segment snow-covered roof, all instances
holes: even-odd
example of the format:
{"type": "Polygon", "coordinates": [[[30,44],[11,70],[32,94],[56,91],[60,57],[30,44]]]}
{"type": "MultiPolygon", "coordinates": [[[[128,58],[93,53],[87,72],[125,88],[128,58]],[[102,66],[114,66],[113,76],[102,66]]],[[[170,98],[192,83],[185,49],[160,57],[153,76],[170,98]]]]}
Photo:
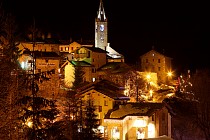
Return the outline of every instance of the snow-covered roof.
{"type": "Polygon", "coordinates": [[[113,109],[108,112],[105,117],[105,119],[122,119],[126,117],[127,116],[151,116],[156,111],[164,107],[164,104],[162,103],[127,103],[123,105],[119,105],[119,108],[117,109],[113,109]]]}

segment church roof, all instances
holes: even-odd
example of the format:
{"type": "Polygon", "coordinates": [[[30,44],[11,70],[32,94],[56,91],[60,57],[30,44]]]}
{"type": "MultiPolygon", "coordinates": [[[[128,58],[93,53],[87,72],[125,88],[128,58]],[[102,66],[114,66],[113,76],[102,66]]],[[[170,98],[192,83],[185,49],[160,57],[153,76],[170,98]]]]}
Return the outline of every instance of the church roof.
{"type": "Polygon", "coordinates": [[[104,9],[102,0],[100,0],[100,2],[99,9],[97,13],[97,17],[96,20],[99,21],[106,21],[107,19],[105,15],[105,10],[104,9]]]}

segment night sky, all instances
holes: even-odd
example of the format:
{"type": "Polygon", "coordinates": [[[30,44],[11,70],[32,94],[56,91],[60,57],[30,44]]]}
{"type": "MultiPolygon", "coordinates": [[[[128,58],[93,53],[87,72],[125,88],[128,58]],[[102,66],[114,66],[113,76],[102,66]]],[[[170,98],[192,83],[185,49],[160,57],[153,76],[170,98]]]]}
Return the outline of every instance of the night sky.
{"type": "MultiPolygon", "coordinates": [[[[152,49],[152,45],[158,51],[165,54],[165,55],[173,58],[173,66],[175,70],[193,69],[203,67],[209,67],[210,63],[210,57],[208,51],[210,43],[209,42],[210,38],[209,33],[209,9],[207,3],[189,1],[188,3],[173,1],[168,2],[152,1],[130,1],[108,0],[103,0],[106,15],[108,19],[108,42],[110,42],[110,46],[125,56],[125,61],[129,63],[135,63],[136,59],[141,55],[152,49]]],[[[81,38],[94,40],[95,17],[96,17],[99,5],[99,0],[79,0],[73,1],[61,0],[57,1],[47,0],[4,0],[4,6],[14,14],[21,28],[25,28],[32,25],[34,17],[37,27],[53,34],[57,37],[65,39],[73,38],[73,40],[77,40],[81,38]]]]}

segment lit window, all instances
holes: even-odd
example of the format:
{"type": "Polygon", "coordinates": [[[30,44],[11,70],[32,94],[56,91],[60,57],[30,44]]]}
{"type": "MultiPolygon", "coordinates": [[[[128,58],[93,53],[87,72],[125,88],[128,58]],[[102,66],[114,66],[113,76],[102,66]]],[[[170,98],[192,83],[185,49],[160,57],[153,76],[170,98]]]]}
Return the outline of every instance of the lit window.
{"type": "Polygon", "coordinates": [[[92,82],[95,82],[96,78],[92,78],[92,82]]]}
{"type": "Polygon", "coordinates": [[[145,127],[146,125],[146,120],[142,119],[137,119],[134,124],[134,127],[145,127]]]}
{"type": "Polygon", "coordinates": [[[156,120],[155,119],[154,113],[152,116],[152,121],[156,120]]]}
{"type": "Polygon", "coordinates": [[[120,133],[118,127],[113,127],[112,132],[112,138],[115,140],[120,139],[120,133]]]}
{"type": "Polygon", "coordinates": [[[148,125],[148,138],[154,138],[155,136],[155,125],[151,123],[149,124],[148,125]]]}

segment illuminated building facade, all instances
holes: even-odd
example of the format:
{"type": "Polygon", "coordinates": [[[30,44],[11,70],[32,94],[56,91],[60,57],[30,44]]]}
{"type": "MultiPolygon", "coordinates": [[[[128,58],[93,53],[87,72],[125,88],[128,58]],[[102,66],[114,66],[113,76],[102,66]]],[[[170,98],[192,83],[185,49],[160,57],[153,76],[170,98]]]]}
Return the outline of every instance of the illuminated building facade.
{"type": "Polygon", "coordinates": [[[171,137],[171,118],[170,111],[164,103],[156,103],[148,102],[142,103],[130,102],[130,97],[124,95],[124,88],[120,87],[119,85],[114,83],[107,80],[102,80],[100,81],[96,81],[79,88],[78,93],[81,99],[85,101],[91,100],[96,108],[96,112],[95,112],[100,120],[100,126],[99,128],[103,135],[104,139],[121,140],[131,140],[153,138],[157,138],[164,135],[171,137]]]}
{"type": "Polygon", "coordinates": [[[171,137],[171,118],[170,113],[169,113],[167,108],[161,103],[125,103],[127,104],[119,105],[118,109],[114,109],[110,111],[105,115],[104,122],[104,128],[106,128],[106,133],[105,135],[109,138],[107,139],[120,140],[131,140],[142,139],[153,138],[157,138],[164,135],[171,137]]]}
{"type": "Polygon", "coordinates": [[[158,52],[153,49],[139,57],[141,58],[140,59],[141,71],[148,72],[153,72],[157,73],[158,83],[166,83],[167,73],[172,70],[172,64],[171,62],[172,58],[166,56],[158,52]]]}

